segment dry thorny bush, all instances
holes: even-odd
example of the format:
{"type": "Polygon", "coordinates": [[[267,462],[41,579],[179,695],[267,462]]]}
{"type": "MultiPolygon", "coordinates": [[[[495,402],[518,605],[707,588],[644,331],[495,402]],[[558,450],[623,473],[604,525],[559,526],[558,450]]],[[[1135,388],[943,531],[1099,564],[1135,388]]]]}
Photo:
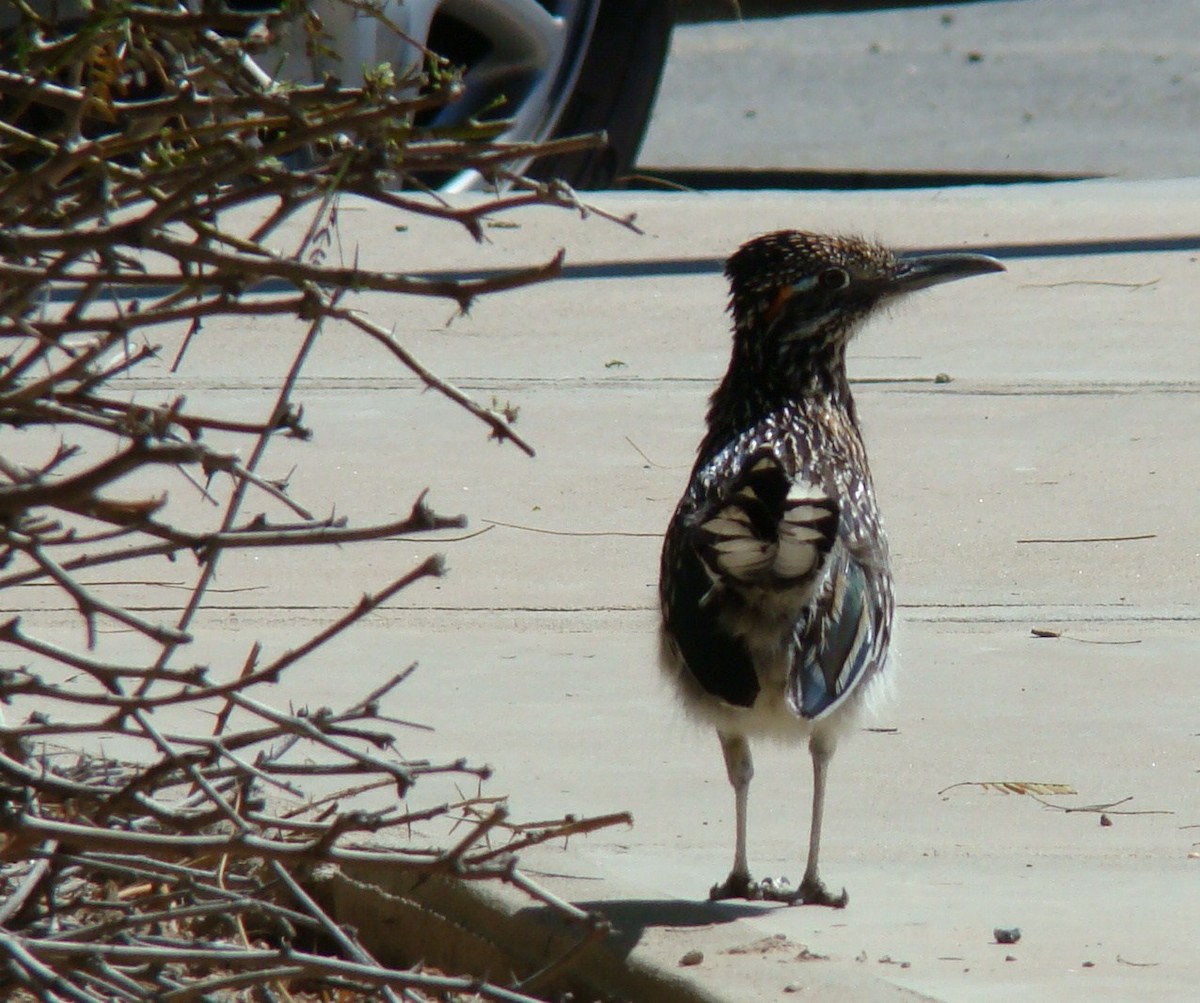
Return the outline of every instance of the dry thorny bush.
{"type": "Polygon", "coordinates": [[[275,709],[253,694],[403,589],[443,569],[432,555],[287,652],[270,655],[254,643],[238,664],[183,664],[222,556],[235,549],[342,545],[462,526],[463,518],[438,515],[419,493],[403,519],[365,525],[315,516],[280,483],[258,472],[272,443],[311,436],[294,391],[313,345],[327,332],[370,339],[428,386],[469,410],[496,436],[529,451],[505,414],[479,405],[423,366],[388,329],[343,302],[351,289],[444,298],[465,309],[475,297],[554,277],[559,258],[532,269],[458,281],[399,274],[331,261],[339,198],[354,194],[385,211],[434,217],[481,239],[486,217],[540,203],[589,212],[563,184],[534,184],[506,172],[514,158],[579,148],[597,137],[522,148],[496,143],[494,126],[467,126],[448,136],[421,125],[423,111],[454,99],[461,88],[452,71],[426,52],[408,77],[382,67],[360,87],[273,84],[249,53],[289,32],[309,47],[332,43],[300,2],[268,15],[163,0],[96,0],[84,24],[57,26],[17,0],[21,22],[0,48],[0,568],[9,613],[0,618],[0,696],[10,709],[0,725],[0,953],[6,990],[46,1000],[294,998],[535,999],[546,971],[505,986],[457,973],[380,965],[309,893],[312,874],[352,861],[412,873],[509,882],[579,925],[581,942],[597,934],[598,922],[542,890],[515,866],[514,850],[615,821],[573,818],[526,828],[508,823],[502,802],[476,795],[407,814],[402,797],[420,776],[439,772],[477,782],[483,768],[402,758],[391,745],[400,722],[384,712],[403,671],[342,709],[275,709]],[[258,414],[201,413],[181,395],[151,403],[120,386],[156,358],[156,336],[183,333],[169,372],[186,369],[188,346],[207,321],[269,314],[295,325],[299,346],[258,414]],[[427,180],[466,169],[498,182],[493,197],[450,206],[425,187],[427,180]],[[194,570],[180,602],[148,594],[166,561],[194,570]],[[435,817],[460,825],[449,847],[405,841],[413,823],[435,817]],[[396,791],[394,808],[355,809],[357,796],[382,787],[396,791]],[[303,236],[289,254],[269,249],[270,239],[299,218],[303,236]],[[204,499],[206,506],[178,507],[166,484],[204,499]]]}

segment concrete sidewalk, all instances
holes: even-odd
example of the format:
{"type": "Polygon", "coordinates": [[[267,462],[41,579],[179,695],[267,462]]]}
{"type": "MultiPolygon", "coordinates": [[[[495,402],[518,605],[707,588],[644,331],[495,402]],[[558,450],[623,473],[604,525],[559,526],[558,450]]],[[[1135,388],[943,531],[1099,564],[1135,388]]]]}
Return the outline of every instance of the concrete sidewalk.
{"type": "MultiPolygon", "coordinates": [[[[1200,180],[864,194],[601,195],[594,200],[612,213],[636,212],[646,235],[547,209],[517,215],[479,248],[447,225],[343,206],[340,249],[372,266],[399,270],[490,269],[539,262],[566,246],[570,279],[481,300],[465,319],[445,304],[361,294],[355,304],[397,331],[420,359],[478,399],[513,403],[538,458],[486,441],[486,430],[349,332],[329,332],[296,393],[319,436],[315,446],[281,441],[262,473],[281,476],[298,463],[289,490],[315,512],[333,506],[361,525],[405,512],[423,487],[439,512],[465,512],[484,534],[456,543],[385,543],[330,552],[226,556],[221,579],[239,590],[214,594],[189,659],[238,668],[252,640],[281,651],[433,550],[445,550],[452,574],[404,593],[389,608],[292,671],[284,702],[340,705],[415,659],[422,664],[389,711],[437,729],[400,735],[401,752],[433,760],[461,755],[496,766],[492,793],[510,793],[513,817],[530,819],[631,810],[637,823],[524,858],[551,889],[605,910],[621,929],[620,949],[673,973],[687,950],[704,954],[685,977],[724,999],[901,1000],[1192,1000],[1200,983],[1200,828],[1199,616],[1200,360],[1200,180]],[[930,292],[867,329],[850,362],[896,565],[903,633],[895,699],[833,761],[823,852],[827,880],[851,892],[847,911],[702,903],[708,887],[729,870],[733,806],[715,738],[685,723],[655,670],[655,588],[660,535],[688,475],[708,394],[728,359],[724,280],[711,265],[752,234],[782,227],[858,231],[901,247],[1001,249],[1011,271],[930,292]],[[1100,818],[956,782],[1017,781],[1071,784],[1079,794],[1047,799],[1071,807],[1129,800],[1100,818]],[[1022,928],[1017,946],[992,943],[997,926],[1022,928]]],[[[299,335],[266,318],[239,330],[209,325],[191,351],[182,381],[144,373],[124,385],[151,400],[174,385],[198,408],[227,413],[259,400],[299,335]]],[[[809,769],[805,750],[764,748],[751,797],[751,862],[757,873],[799,875],[808,831],[809,769]]]]}

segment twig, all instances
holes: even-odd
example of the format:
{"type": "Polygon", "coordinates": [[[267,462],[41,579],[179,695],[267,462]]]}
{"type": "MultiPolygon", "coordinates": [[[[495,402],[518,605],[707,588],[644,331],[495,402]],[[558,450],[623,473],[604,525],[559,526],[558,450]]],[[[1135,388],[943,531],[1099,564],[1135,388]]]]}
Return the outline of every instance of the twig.
{"type": "Polygon", "coordinates": [[[61,586],[74,600],[84,621],[87,632],[87,645],[89,649],[94,648],[96,639],[95,614],[101,613],[140,632],[150,638],[161,643],[182,644],[191,640],[190,635],[183,631],[152,623],[126,609],[103,600],[66,573],[35,541],[9,529],[3,536],[10,546],[29,555],[42,571],[61,586]]]}
{"type": "Polygon", "coordinates": [[[1072,544],[1137,541],[1157,538],[1157,534],[1153,533],[1116,536],[1090,537],[1072,538],[1026,538],[1017,540],[1017,544],[1072,544]]]}
{"type": "MultiPolygon", "coordinates": [[[[476,993],[480,998],[508,1003],[541,1003],[534,998],[477,980],[387,969],[379,966],[286,949],[193,948],[171,945],[72,944],[33,938],[25,942],[22,953],[36,964],[42,959],[81,960],[97,957],[121,964],[158,964],[169,962],[215,965],[236,970],[259,968],[278,963],[307,977],[323,977],[337,974],[371,985],[421,988],[431,991],[476,993]]],[[[158,998],[165,1003],[181,1003],[199,995],[194,985],[172,992],[163,993],[158,998]]],[[[0,931],[0,946],[6,946],[7,935],[0,931]]]]}
{"type": "Polygon", "coordinates": [[[45,856],[52,855],[58,846],[54,841],[49,841],[38,849],[41,859],[33,860],[29,865],[25,875],[21,878],[16,889],[10,892],[7,899],[0,904],[0,929],[8,927],[17,916],[49,872],[49,863],[45,856]]]}
{"type": "Polygon", "coordinates": [[[22,982],[29,986],[41,999],[50,1001],[67,1000],[77,1003],[103,1003],[102,999],[77,987],[30,952],[25,945],[0,927],[0,950],[8,954],[10,959],[9,970],[22,982]]]}
{"type": "MultiPolygon", "coordinates": [[[[491,427],[493,437],[499,440],[510,440],[531,457],[536,455],[534,448],[513,430],[511,422],[502,414],[483,407],[447,381],[436,375],[416,359],[414,355],[397,341],[392,333],[353,310],[331,309],[331,315],[349,322],[379,342],[426,384],[461,406],[491,427]]],[[[562,259],[561,252],[553,263],[556,273],[562,259]]]]}
{"type": "Polygon", "coordinates": [[[1049,808],[1067,813],[1100,813],[1120,815],[1167,815],[1175,813],[1169,810],[1114,810],[1118,806],[1133,800],[1131,795],[1113,802],[1080,806],[1065,806],[1048,802],[1034,793],[1030,793],[1030,797],[1039,803],[1049,808]]]}
{"type": "Polygon", "coordinates": [[[554,530],[488,519],[480,520],[491,526],[507,528],[536,534],[565,537],[617,537],[640,538],[661,538],[662,533],[626,531],[576,531],[554,530]]]}

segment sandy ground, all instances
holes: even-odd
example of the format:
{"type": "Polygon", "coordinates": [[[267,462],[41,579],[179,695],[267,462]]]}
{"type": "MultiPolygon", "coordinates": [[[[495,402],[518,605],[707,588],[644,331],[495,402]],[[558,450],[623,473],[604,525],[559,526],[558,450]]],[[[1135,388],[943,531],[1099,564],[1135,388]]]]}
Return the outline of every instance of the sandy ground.
{"type": "MultiPolygon", "coordinates": [[[[879,194],[598,196],[609,211],[636,211],[647,235],[545,209],[515,217],[478,249],[454,229],[345,205],[338,252],[399,270],[512,267],[568,248],[568,280],[480,301],[467,318],[444,304],[362,295],[358,305],[396,330],[423,361],[483,402],[512,402],[538,457],[487,441],[485,429],[351,333],[331,330],[306,369],[296,393],[318,435],[313,445],[281,442],[262,472],[291,478],[291,492],[316,512],[334,505],[359,525],[403,514],[423,487],[438,510],[465,513],[483,534],[458,542],[392,542],[319,553],[229,555],[189,656],[235,674],[252,640],[282,651],[434,550],[445,551],[452,574],[417,587],[297,668],[271,700],[342,705],[415,659],[421,664],[390,710],[437,730],[399,734],[401,751],[420,758],[467,756],[497,768],[492,793],[509,793],[514,816],[530,819],[631,810],[636,824],[530,855],[525,864],[561,894],[602,907],[620,928],[620,947],[725,999],[900,1000],[1192,1000],[1200,983],[1200,719],[1196,678],[1200,542],[1195,431],[1200,425],[1199,180],[879,194]],[[831,778],[824,851],[825,877],[851,894],[846,911],[703,902],[730,864],[732,804],[715,739],[683,721],[654,666],[658,541],[692,462],[706,396],[727,361],[728,335],[719,260],[749,235],[784,226],[866,232],[899,246],[1000,249],[1010,271],[931,291],[868,329],[850,361],[896,564],[903,637],[894,697],[837,754],[831,778]],[[1070,784],[1078,793],[1044,800],[971,786],[984,780],[1070,784]],[[1017,945],[995,944],[995,927],[1020,927],[1017,945]],[[696,949],[704,960],[680,970],[679,959],[696,949]]],[[[181,387],[195,407],[227,413],[261,405],[300,333],[272,319],[207,329],[190,352],[181,387]]],[[[803,749],[762,748],[751,798],[751,862],[760,873],[799,875],[808,820],[809,769],[803,749]]],[[[192,572],[170,566],[141,602],[167,610],[192,572]]],[[[127,379],[124,389],[157,402],[173,384],[163,367],[127,379]]],[[[48,605],[29,588],[5,597],[10,608],[48,605]]],[[[71,611],[50,606],[42,619],[67,623],[71,611]]]]}

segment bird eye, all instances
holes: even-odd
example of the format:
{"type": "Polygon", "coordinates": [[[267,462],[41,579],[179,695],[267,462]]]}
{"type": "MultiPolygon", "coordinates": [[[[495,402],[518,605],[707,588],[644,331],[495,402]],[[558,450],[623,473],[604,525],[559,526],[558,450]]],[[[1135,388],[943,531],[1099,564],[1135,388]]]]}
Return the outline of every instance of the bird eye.
{"type": "Polygon", "coordinates": [[[839,267],[833,267],[823,270],[819,275],[818,280],[821,288],[830,291],[841,289],[847,286],[850,281],[849,272],[839,267]]]}

